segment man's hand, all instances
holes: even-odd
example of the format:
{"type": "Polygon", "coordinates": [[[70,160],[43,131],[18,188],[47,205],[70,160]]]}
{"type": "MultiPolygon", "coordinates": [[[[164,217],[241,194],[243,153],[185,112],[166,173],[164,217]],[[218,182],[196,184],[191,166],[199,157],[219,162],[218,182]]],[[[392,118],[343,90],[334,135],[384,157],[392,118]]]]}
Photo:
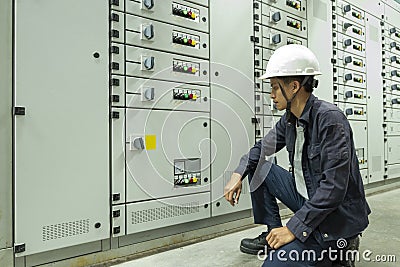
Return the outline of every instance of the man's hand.
{"type": "Polygon", "coordinates": [[[241,192],[242,187],[242,183],[241,179],[242,177],[241,175],[237,173],[233,173],[230,180],[226,185],[224,189],[224,195],[226,200],[233,206],[238,202],[241,192]]]}
{"type": "Polygon", "coordinates": [[[272,229],[267,236],[266,239],[271,248],[276,249],[277,249],[282,246],[291,242],[296,238],[290,230],[285,226],[286,227],[281,227],[272,229]]]}

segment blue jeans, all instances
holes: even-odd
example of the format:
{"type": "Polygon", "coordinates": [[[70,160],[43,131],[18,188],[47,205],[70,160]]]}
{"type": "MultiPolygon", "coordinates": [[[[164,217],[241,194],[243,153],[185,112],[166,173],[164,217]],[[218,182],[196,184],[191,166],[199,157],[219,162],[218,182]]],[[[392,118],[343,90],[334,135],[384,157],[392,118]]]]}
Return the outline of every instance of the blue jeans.
{"type": "MultiPolygon", "coordinates": [[[[282,226],[279,212],[279,208],[276,199],[278,199],[292,211],[296,212],[303,206],[306,200],[297,192],[294,178],[290,172],[278,166],[267,161],[262,168],[262,173],[269,173],[261,180],[252,179],[252,175],[249,175],[249,179],[254,219],[255,223],[267,225],[270,229],[282,226]]],[[[327,249],[329,244],[323,244],[323,242],[318,242],[314,235],[309,237],[304,243],[297,239],[277,249],[269,252],[263,266],[275,266],[273,267],[288,266],[292,267],[301,266],[317,266],[317,261],[309,260],[305,257],[307,260],[297,260],[297,253],[300,259],[304,250],[314,250],[318,259],[323,249],[327,249]]],[[[318,266],[332,266],[326,258],[325,262],[319,262],[318,266]]]]}

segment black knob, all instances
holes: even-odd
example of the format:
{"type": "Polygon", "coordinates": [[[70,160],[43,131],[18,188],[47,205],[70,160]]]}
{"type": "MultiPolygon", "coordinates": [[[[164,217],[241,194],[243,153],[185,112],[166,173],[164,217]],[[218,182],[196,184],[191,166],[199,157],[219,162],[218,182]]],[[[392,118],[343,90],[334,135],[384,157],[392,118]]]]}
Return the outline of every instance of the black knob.
{"type": "Polygon", "coordinates": [[[154,27],[151,23],[150,25],[146,26],[144,29],[143,33],[146,38],[150,40],[151,39],[154,37],[154,27]]]}
{"type": "Polygon", "coordinates": [[[353,113],[353,109],[352,108],[348,108],[348,110],[347,108],[345,112],[346,114],[347,115],[352,115],[353,113]]]}
{"type": "Polygon", "coordinates": [[[145,59],[143,63],[146,69],[149,70],[153,69],[154,67],[154,57],[149,57],[145,59]]]}
{"type": "Polygon", "coordinates": [[[146,8],[150,10],[151,9],[154,7],[154,0],[143,0],[143,3],[146,8]]]}
{"type": "Polygon", "coordinates": [[[344,44],[343,42],[344,46],[350,46],[352,43],[351,39],[348,39],[344,40],[344,44]]]}
{"type": "Polygon", "coordinates": [[[275,34],[277,35],[272,36],[272,42],[273,44],[277,44],[281,42],[281,35],[279,34],[275,34]]]}
{"type": "Polygon", "coordinates": [[[276,13],[272,14],[271,18],[273,22],[277,22],[281,20],[281,16],[280,12],[274,12],[276,13]]]}

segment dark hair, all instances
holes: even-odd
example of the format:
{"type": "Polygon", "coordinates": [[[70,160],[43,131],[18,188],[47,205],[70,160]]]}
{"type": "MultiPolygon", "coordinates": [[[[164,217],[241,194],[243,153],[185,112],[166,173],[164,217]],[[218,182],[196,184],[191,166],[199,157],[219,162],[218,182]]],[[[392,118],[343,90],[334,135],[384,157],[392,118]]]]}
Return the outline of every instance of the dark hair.
{"type": "MultiPolygon", "coordinates": [[[[285,86],[294,81],[298,81],[300,84],[300,86],[303,82],[306,76],[287,76],[283,77],[278,77],[284,82],[285,86]]],[[[310,76],[310,77],[304,86],[306,92],[308,92],[312,93],[313,91],[313,76],[310,76]]]]}

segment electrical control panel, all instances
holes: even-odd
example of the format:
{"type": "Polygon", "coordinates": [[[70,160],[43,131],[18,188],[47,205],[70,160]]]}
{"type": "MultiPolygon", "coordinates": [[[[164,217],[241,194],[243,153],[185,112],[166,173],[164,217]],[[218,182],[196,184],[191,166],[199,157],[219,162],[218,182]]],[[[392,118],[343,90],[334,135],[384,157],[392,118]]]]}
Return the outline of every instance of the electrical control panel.
{"type": "MultiPolygon", "coordinates": [[[[115,0],[110,2],[110,95],[112,111],[112,144],[113,158],[112,187],[113,205],[125,205],[127,212],[113,219],[113,235],[129,234],[184,222],[173,218],[161,218],[165,213],[159,215],[164,224],[155,224],[147,223],[144,228],[127,218],[137,206],[133,202],[141,202],[140,207],[150,207],[139,212],[150,212],[153,208],[163,209],[164,205],[158,198],[175,198],[178,204],[183,195],[201,196],[201,206],[210,202],[210,100],[210,80],[209,15],[208,1],[191,1],[175,0],[161,1],[147,0],[133,1],[115,0]],[[121,220],[127,221],[127,225],[116,225],[121,220]],[[123,233],[122,229],[129,229],[123,233]]],[[[209,216],[210,210],[204,207],[200,219],[209,216]]]]}

